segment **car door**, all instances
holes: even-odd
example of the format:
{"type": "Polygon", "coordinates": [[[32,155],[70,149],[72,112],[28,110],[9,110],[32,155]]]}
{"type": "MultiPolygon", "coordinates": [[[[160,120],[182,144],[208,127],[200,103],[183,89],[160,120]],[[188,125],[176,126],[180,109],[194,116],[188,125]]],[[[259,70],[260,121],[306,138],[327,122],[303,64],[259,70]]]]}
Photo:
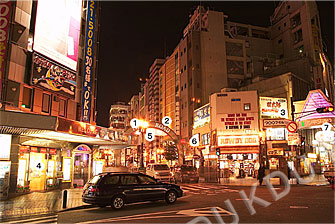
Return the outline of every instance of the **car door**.
{"type": "Polygon", "coordinates": [[[117,194],[122,192],[119,185],[120,177],[119,175],[106,175],[102,180],[99,185],[100,189],[100,195],[110,199],[117,194]]]}
{"type": "Polygon", "coordinates": [[[166,188],[163,187],[163,184],[162,184],[155,179],[147,175],[138,175],[138,178],[140,182],[140,186],[142,189],[143,200],[148,201],[153,200],[164,199],[166,188]]]}
{"type": "Polygon", "coordinates": [[[120,175],[120,188],[125,196],[128,203],[136,202],[145,200],[143,198],[143,197],[137,176],[133,174],[127,174],[123,175],[120,175]]]}

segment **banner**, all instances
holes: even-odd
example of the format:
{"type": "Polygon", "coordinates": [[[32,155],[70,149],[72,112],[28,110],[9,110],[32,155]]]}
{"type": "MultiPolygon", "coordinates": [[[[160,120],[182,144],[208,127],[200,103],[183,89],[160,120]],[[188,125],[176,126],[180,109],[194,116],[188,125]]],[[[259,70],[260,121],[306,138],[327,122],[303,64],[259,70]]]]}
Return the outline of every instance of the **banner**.
{"type": "Polygon", "coordinates": [[[37,85],[59,93],[73,98],[75,97],[76,83],[76,74],[71,72],[70,71],[43,57],[35,53],[33,57],[32,80],[32,85],[37,85]]]}
{"type": "Polygon", "coordinates": [[[261,97],[260,97],[260,104],[261,118],[288,118],[288,111],[287,100],[284,98],[261,97]]]}
{"type": "Polygon", "coordinates": [[[82,107],[82,113],[81,120],[85,122],[90,122],[91,118],[91,112],[92,90],[92,82],[93,66],[94,44],[95,22],[96,4],[94,0],[90,0],[88,3],[87,20],[86,29],[85,52],[85,59],[83,83],[82,107]]]}
{"type": "Polygon", "coordinates": [[[4,76],[5,68],[4,69],[6,62],[5,60],[7,51],[7,45],[10,21],[11,3],[11,1],[7,1],[1,0],[0,3],[0,19],[1,23],[0,30],[0,76],[0,98],[1,96],[2,88],[2,84],[4,76]]]}

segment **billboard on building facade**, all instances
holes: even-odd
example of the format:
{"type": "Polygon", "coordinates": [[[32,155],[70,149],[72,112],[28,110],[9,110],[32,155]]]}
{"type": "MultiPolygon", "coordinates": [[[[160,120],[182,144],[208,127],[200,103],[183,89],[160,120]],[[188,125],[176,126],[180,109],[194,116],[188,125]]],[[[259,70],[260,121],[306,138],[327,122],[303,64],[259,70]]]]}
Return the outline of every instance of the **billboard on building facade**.
{"type": "Polygon", "coordinates": [[[94,44],[95,22],[96,4],[94,0],[90,0],[88,3],[87,19],[86,28],[85,51],[84,75],[83,85],[82,106],[82,113],[81,120],[85,122],[90,122],[91,118],[91,112],[92,90],[92,79],[94,60],[94,52],[93,54],[94,48],[94,44]]]}
{"type": "Polygon", "coordinates": [[[201,127],[207,124],[209,124],[210,120],[210,106],[211,105],[207,104],[198,109],[194,110],[194,124],[193,128],[195,129],[199,127],[201,127]]]}
{"type": "Polygon", "coordinates": [[[9,22],[11,9],[11,1],[1,1],[0,4],[0,18],[1,22],[0,31],[1,35],[0,38],[0,95],[1,97],[2,88],[2,84],[5,70],[4,69],[6,61],[5,61],[7,49],[8,34],[9,32],[8,31],[10,24],[9,22]]]}
{"type": "Polygon", "coordinates": [[[38,52],[75,71],[77,66],[78,46],[79,44],[80,26],[81,16],[82,0],[39,0],[37,6],[34,40],[33,50],[38,52]]]}
{"type": "Polygon", "coordinates": [[[64,68],[37,54],[34,54],[33,58],[32,75],[32,84],[35,85],[40,86],[67,96],[75,98],[76,82],[76,74],[64,68]]]}
{"type": "Polygon", "coordinates": [[[260,107],[261,117],[264,118],[288,118],[288,111],[287,100],[284,98],[263,97],[262,97],[260,97],[260,107]]]}

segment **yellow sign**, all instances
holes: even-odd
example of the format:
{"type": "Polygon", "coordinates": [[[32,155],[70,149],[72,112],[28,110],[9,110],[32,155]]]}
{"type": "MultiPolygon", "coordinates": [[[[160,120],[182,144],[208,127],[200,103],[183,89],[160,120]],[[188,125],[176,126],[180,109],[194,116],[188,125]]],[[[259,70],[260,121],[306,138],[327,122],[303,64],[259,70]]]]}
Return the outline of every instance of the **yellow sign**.
{"type": "Polygon", "coordinates": [[[272,149],[268,149],[267,151],[267,155],[283,155],[283,149],[281,148],[274,148],[272,149]]]}
{"type": "Polygon", "coordinates": [[[259,136],[257,135],[249,135],[247,136],[218,136],[218,146],[254,146],[259,145],[259,136]]]}

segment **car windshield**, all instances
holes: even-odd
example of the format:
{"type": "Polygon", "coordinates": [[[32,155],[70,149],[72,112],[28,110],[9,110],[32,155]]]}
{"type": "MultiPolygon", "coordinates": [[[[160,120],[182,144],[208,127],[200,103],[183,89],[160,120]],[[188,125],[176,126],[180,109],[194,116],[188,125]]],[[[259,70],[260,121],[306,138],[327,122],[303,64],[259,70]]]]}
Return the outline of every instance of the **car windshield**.
{"type": "Polygon", "coordinates": [[[158,164],[160,165],[154,165],[154,169],[157,170],[169,170],[169,167],[167,165],[163,164],[158,164]]]}
{"type": "Polygon", "coordinates": [[[189,166],[183,166],[180,168],[184,171],[194,171],[195,169],[195,167],[189,166]]]}
{"type": "Polygon", "coordinates": [[[99,181],[100,177],[101,176],[94,176],[89,182],[89,184],[95,184],[99,181]]]}

